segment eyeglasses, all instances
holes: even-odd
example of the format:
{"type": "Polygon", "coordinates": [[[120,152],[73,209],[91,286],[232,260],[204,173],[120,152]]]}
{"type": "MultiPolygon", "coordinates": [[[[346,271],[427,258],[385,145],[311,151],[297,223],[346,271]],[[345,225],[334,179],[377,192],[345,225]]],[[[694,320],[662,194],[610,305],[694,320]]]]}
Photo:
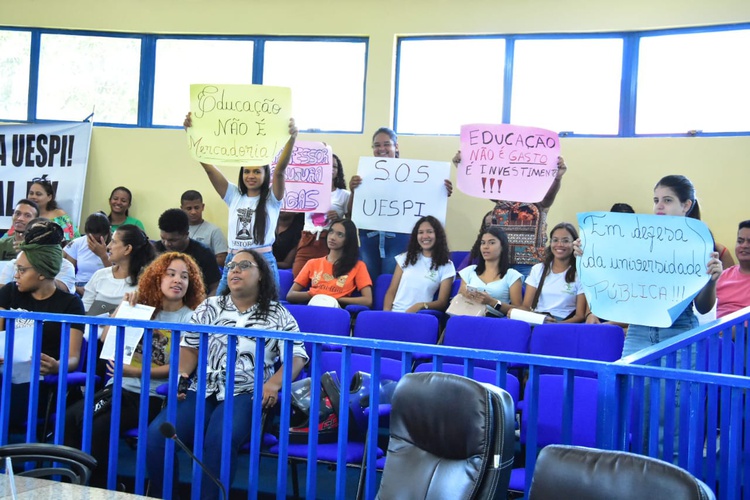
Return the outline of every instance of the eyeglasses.
{"type": "Polygon", "coordinates": [[[260,267],[256,263],[246,260],[238,262],[232,262],[228,263],[225,267],[230,271],[232,271],[236,268],[238,268],[242,271],[247,270],[253,267],[260,267]]]}
{"type": "Polygon", "coordinates": [[[52,183],[48,178],[47,180],[47,175],[45,175],[41,177],[36,177],[31,180],[32,183],[45,184],[53,185],[52,184],[52,183]]]}
{"type": "Polygon", "coordinates": [[[22,266],[14,265],[14,269],[15,273],[21,276],[27,271],[34,268],[32,267],[34,266],[28,266],[24,267],[22,266]]]}
{"type": "Polygon", "coordinates": [[[564,238],[560,239],[556,238],[552,238],[550,243],[557,244],[569,245],[573,243],[573,240],[569,238],[564,238]]]}

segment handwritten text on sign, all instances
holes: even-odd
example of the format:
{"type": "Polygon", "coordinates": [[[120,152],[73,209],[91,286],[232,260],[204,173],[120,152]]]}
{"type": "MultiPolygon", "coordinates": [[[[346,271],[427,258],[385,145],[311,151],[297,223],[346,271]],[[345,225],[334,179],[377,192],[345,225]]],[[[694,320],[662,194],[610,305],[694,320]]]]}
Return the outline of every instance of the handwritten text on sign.
{"type": "Polygon", "coordinates": [[[418,218],[428,215],[434,216],[444,224],[447,210],[447,193],[443,181],[449,177],[450,169],[449,163],[398,158],[384,158],[360,157],[358,175],[362,177],[362,184],[355,190],[352,217],[358,228],[403,233],[410,233],[418,218]]]}
{"type": "MultiPolygon", "coordinates": [[[[293,212],[326,212],[330,209],[332,181],[332,149],[321,142],[296,141],[291,158],[285,173],[285,193],[282,205],[282,210],[293,212]]],[[[271,164],[271,172],[275,170],[278,154],[271,164]]]]}
{"type": "Polygon", "coordinates": [[[548,192],[557,172],[557,160],[560,149],[558,134],[544,129],[511,125],[471,124],[461,126],[461,162],[458,167],[457,185],[462,192],[474,197],[524,202],[540,202],[548,192]]]}
{"type": "Polygon", "coordinates": [[[577,270],[592,312],[600,317],[619,322],[657,327],[669,327],[707,283],[706,266],[713,248],[713,240],[707,227],[700,221],[686,217],[628,214],[605,212],[578,213],[581,240],[584,253],[577,261],[577,270]]]}
{"type": "Polygon", "coordinates": [[[289,88],[254,85],[216,85],[194,84],[190,86],[192,125],[188,130],[188,141],[189,149],[193,157],[202,162],[226,166],[255,166],[269,164],[288,139],[288,123],[291,116],[291,92],[289,88]]]}

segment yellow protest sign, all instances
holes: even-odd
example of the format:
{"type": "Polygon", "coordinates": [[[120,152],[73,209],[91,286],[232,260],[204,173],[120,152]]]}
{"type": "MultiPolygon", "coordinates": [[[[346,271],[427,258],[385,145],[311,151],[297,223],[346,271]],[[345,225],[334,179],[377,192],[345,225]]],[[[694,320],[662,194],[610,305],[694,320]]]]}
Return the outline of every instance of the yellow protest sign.
{"type": "Polygon", "coordinates": [[[188,144],[191,155],[199,161],[224,166],[253,166],[269,164],[289,139],[288,124],[291,114],[291,88],[253,85],[193,84],[190,86],[192,125],[188,130],[188,144]]]}

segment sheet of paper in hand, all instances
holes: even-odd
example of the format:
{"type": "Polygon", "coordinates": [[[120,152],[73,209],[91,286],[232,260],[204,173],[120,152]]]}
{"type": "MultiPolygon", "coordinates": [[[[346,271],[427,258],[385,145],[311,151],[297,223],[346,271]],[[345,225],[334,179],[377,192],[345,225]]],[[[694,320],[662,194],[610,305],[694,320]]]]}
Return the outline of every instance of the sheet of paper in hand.
{"type": "Polygon", "coordinates": [[[256,166],[269,164],[289,139],[288,124],[291,117],[291,88],[256,85],[233,85],[191,84],[190,91],[192,125],[187,131],[188,146],[192,156],[199,161],[220,166],[256,166]]]}
{"type": "Polygon", "coordinates": [[[504,124],[471,124],[461,126],[461,162],[458,166],[457,183],[459,189],[470,196],[482,198],[531,203],[539,202],[544,198],[557,174],[557,162],[560,150],[558,133],[545,129],[504,124]]]}
{"type": "MultiPolygon", "coordinates": [[[[137,304],[133,306],[126,302],[122,302],[117,312],[114,317],[119,318],[135,319],[149,321],[155,308],[141,304],[137,304]]],[[[124,336],[124,351],[123,364],[130,364],[137,347],[140,342],[144,332],[144,328],[132,327],[125,327],[124,336]]],[[[116,327],[110,327],[100,355],[100,359],[114,360],[116,348],[116,327]]]]}
{"type": "Polygon", "coordinates": [[[577,258],[577,271],[593,313],[609,320],[624,323],[666,328],[684,311],[709,280],[706,267],[714,247],[713,239],[706,225],[698,220],[686,217],[598,212],[577,213],[583,256],[577,258]]]}

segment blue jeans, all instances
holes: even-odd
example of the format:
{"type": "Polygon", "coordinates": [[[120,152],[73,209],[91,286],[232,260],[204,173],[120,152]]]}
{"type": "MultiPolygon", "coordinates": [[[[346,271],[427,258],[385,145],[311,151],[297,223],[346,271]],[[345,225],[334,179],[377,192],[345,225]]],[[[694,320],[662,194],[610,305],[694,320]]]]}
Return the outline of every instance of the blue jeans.
{"type": "MultiPolygon", "coordinates": [[[[202,463],[218,478],[220,477],[221,463],[222,424],[224,412],[224,403],[211,396],[205,400],[205,433],[202,463]]],[[[148,430],[147,463],[148,476],[151,481],[150,491],[152,495],[162,496],[166,438],[160,433],[160,425],[166,421],[167,413],[166,407],[150,424],[148,430]]],[[[252,416],[252,394],[241,394],[234,397],[231,450],[230,459],[230,486],[236,473],[237,457],[240,447],[250,439],[252,416]]],[[[177,419],[175,425],[177,436],[188,446],[193,446],[196,404],[196,391],[187,391],[187,398],[183,401],[178,402],[177,419]]],[[[204,474],[201,481],[201,499],[209,499],[220,498],[220,489],[204,474]]],[[[175,452],[174,465],[173,493],[177,491],[179,471],[177,456],[175,452]]]]}
{"type": "MultiPolygon", "coordinates": [[[[274,277],[277,289],[278,291],[280,288],[280,282],[277,263],[276,259],[272,252],[260,253],[265,259],[269,266],[274,277]]],[[[233,254],[229,252],[226,258],[222,273],[222,276],[217,289],[216,295],[222,295],[223,290],[227,288],[227,281],[228,271],[227,264],[229,264],[233,258],[233,254]]]]}
{"type": "Polygon", "coordinates": [[[698,326],[698,321],[693,312],[692,305],[689,305],[676,319],[670,328],[665,328],[651,327],[640,325],[629,325],[623,347],[622,358],[629,355],[685,332],[698,326]]]}
{"type": "Polygon", "coordinates": [[[380,274],[393,274],[396,264],[395,257],[401,253],[405,252],[409,243],[410,234],[378,231],[374,231],[359,229],[360,251],[360,258],[365,263],[373,283],[380,274]]]}

